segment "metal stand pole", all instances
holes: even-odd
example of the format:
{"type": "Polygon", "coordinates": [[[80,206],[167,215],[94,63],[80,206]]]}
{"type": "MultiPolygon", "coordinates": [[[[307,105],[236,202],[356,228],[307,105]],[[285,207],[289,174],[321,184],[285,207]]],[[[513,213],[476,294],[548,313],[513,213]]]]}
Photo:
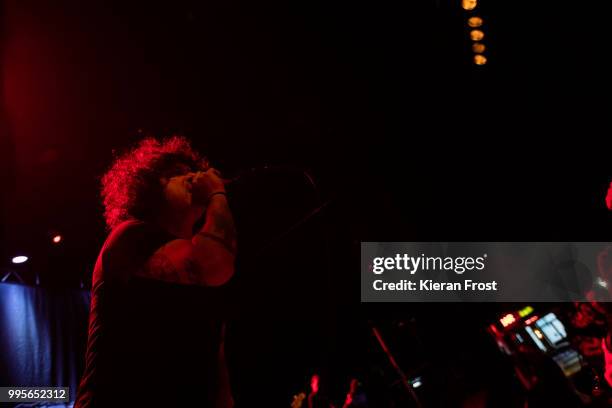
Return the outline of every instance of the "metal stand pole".
{"type": "Polygon", "coordinates": [[[383,339],[380,333],[377,328],[373,325],[370,326],[379,344],[387,356],[391,364],[396,371],[404,387],[408,393],[412,398],[418,408],[423,408],[414,389],[409,382],[406,376],[397,363],[394,358],[383,339]]]}

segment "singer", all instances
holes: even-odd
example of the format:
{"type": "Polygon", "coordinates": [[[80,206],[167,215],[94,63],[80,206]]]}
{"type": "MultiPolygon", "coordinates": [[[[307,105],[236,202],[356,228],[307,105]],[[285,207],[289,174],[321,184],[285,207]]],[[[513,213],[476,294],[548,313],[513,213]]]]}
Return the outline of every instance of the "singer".
{"type": "Polygon", "coordinates": [[[138,146],[117,159],[102,179],[102,193],[107,227],[111,230],[99,254],[93,273],[90,316],[85,369],[78,391],[75,408],[96,407],[175,406],[232,407],[232,402],[224,354],[224,329],[221,287],[233,276],[236,247],[235,227],[220,174],[196,153],[185,138],[176,136],[160,142],[152,138],[144,139],[138,146]]]}

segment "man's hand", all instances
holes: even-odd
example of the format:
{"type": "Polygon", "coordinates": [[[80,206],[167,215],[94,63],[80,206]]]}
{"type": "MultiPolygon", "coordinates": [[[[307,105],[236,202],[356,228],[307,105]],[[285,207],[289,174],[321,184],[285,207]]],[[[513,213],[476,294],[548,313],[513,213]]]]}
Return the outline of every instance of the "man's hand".
{"type": "Polygon", "coordinates": [[[200,206],[205,206],[207,205],[212,194],[219,192],[225,192],[225,188],[224,183],[220,176],[220,172],[214,168],[210,168],[206,171],[196,173],[192,180],[192,204],[200,206]]]}
{"type": "Polygon", "coordinates": [[[176,283],[189,285],[220,286],[227,282],[234,273],[234,266],[236,247],[236,233],[232,216],[225,194],[214,194],[225,192],[224,182],[220,177],[220,173],[214,169],[208,169],[208,171],[189,174],[191,187],[192,205],[206,206],[204,225],[200,230],[191,240],[183,239],[178,239],[171,241],[157,250],[147,262],[146,266],[139,272],[140,276],[176,283]]]}

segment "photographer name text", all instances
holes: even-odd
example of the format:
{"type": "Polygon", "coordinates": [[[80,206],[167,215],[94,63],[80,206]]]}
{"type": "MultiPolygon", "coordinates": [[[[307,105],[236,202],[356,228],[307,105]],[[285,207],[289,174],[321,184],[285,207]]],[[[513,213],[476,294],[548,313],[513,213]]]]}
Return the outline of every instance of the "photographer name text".
{"type": "Polygon", "coordinates": [[[437,282],[430,279],[422,279],[415,281],[404,279],[394,282],[385,282],[377,278],[373,283],[374,290],[379,291],[498,291],[498,281],[484,281],[465,280],[462,282],[437,282]]]}

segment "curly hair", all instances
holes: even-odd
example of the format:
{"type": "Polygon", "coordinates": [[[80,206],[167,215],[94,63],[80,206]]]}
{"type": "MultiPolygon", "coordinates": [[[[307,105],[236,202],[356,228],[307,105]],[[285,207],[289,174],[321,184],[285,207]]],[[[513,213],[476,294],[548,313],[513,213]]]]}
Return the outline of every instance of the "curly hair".
{"type": "Polygon", "coordinates": [[[101,185],[101,192],[104,208],[104,215],[107,227],[111,229],[128,219],[151,220],[163,201],[163,189],[159,179],[166,177],[170,177],[183,174],[187,165],[191,172],[208,168],[206,160],[193,150],[188,140],[181,136],[173,136],[161,141],[151,137],[141,140],[137,146],[116,158],[108,171],[103,175],[101,185]]]}

